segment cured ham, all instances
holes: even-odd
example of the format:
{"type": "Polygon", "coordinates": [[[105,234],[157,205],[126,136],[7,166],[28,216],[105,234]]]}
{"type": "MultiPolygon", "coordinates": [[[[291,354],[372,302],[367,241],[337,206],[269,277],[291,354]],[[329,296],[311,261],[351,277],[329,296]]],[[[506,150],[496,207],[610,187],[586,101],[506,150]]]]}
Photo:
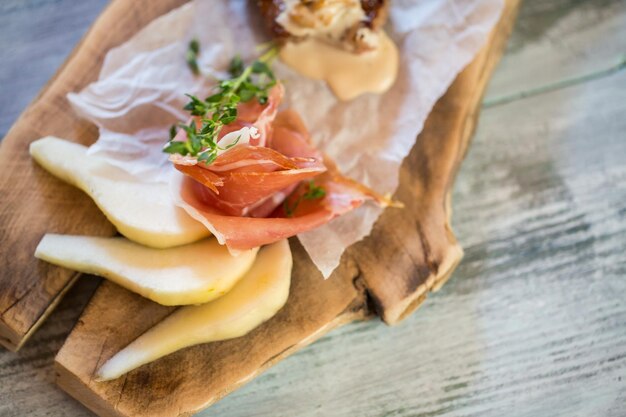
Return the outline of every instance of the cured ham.
{"type": "MultiPolygon", "coordinates": [[[[350,211],[358,207],[366,200],[372,197],[362,194],[358,189],[347,187],[341,183],[334,183],[331,178],[326,178],[319,184],[327,187],[326,196],[315,201],[309,200],[302,200],[292,213],[287,215],[284,205],[280,204],[268,217],[262,218],[230,216],[208,204],[198,196],[196,186],[190,177],[179,176],[174,183],[174,197],[177,204],[188,212],[192,217],[201,222],[213,233],[220,243],[225,244],[233,251],[240,251],[271,243],[315,228],[327,223],[334,218],[350,211]]],[[[293,193],[287,201],[298,198],[293,193]]],[[[300,192],[304,193],[307,189],[305,184],[300,192]]]]}
{"type": "Polygon", "coordinates": [[[198,164],[193,166],[175,166],[178,170],[192,178],[196,181],[196,194],[201,201],[218,209],[229,215],[240,216],[248,215],[251,208],[276,193],[302,181],[315,177],[326,170],[322,161],[308,158],[292,159],[285,158],[289,164],[283,166],[271,159],[255,162],[255,157],[262,157],[267,151],[280,155],[275,151],[268,148],[261,148],[250,146],[242,146],[224,154],[224,156],[232,153],[242,154],[243,161],[242,165],[233,164],[234,168],[225,170],[213,171],[211,165],[198,164]]]}
{"type": "Polygon", "coordinates": [[[262,106],[257,103],[238,105],[238,120],[226,126],[229,131],[225,134],[220,133],[219,147],[225,138],[247,129],[258,129],[258,135],[247,135],[255,141],[245,140],[224,151],[211,164],[196,161],[192,158],[176,155],[170,159],[180,173],[173,179],[172,190],[175,203],[207,227],[222,244],[226,244],[233,251],[245,250],[278,241],[318,227],[341,215],[358,207],[366,200],[372,200],[382,205],[388,205],[389,201],[377,195],[366,187],[343,176],[311,143],[308,132],[297,114],[290,110],[277,113],[278,104],[283,95],[280,84],[272,89],[267,104],[262,106]]]}

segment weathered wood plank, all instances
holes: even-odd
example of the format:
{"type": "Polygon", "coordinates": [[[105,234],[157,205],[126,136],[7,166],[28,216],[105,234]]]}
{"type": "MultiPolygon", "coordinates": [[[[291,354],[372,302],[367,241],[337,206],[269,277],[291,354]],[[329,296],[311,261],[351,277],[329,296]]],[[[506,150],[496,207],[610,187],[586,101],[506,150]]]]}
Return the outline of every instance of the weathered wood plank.
{"type": "Polygon", "coordinates": [[[625,53],[623,43],[615,40],[626,39],[626,19],[623,14],[624,0],[547,0],[525,2],[516,30],[508,46],[508,51],[492,81],[486,97],[487,102],[519,92],[531,90],[540,86],[548,86],[565,79],[596,73],[616,65],[625,57],[625,53]]]}
{"type": "MultiPolygon", "coordinates": [[[[27,152],[27,144],[43,135],[55,135],[86,144],[91,143],[96,135],[94,126],[77,119],[68,106],[66,92],[78,90],[95,77],[104,55],[110,46],[118,44],[157,15],[180,4],[181,0],[154,2],[147,8],[119,1],[113,4],[92,29],[73,57],[49,86],[12,128],[0,149],[0,169],[4,170],[0,183],[0,192],[5,195],[6,204],[2,207],[0,256],[8,259],[0,277],[0,344],[16,351],[45,318],[78,276],[65,269],[35,261],[31,255],[44,232],[97,235],[111,235],[115,231],[91,201],[75,189],[45,175],[42,169],[34,165],[27,152]]],[[[422,154],[441,161],[420,172],[423,184],[415,184],[406,198],[432,203],[411,208],[422,218],[418,226],[404,229],[412,232],[412,239],[419,241],[425,256],[406,259],[399,267],[406,272],[396,275],[396,282],[409,284],[389,287],[377,271],[363,276],[375,299],[378,311],[388,323],[394,323],[415,308],[437,281],[443,282],[460,259],[461,251],[448,227],[448,218],[442,201],[459,163],[459,147],[464,148],[469,136],[462,137],[453,137],[448,141],[425,141],[422,154]],[[424,185],[436,178],[440,193],[423,194],[424,185]]],[[[458,118],[461,124],[466,117],[462,113],[458,118]]],[[[403,242],[395,240],[394,246],[402,246],[403,242]]],[[[459,102],[458,106],[476,104],[459,102]]],[[[457,124],[454,128],[465,128],[457,124]]]]}
{"type": "MultiPolygon", "coordinates": [[[[37,3],[31,2],[5,1],[0,7],[0,26],[3,32],[0,41],[0,82],[0,138],[5,134],[19,113],[41,88],[42,84],[50,78],[93,19],[104,5],[103,1],[91,0],[76,7],[69,7],[69,2],[64,0],[51,0],[37,3]],[[36,26],[29,23],[34,11],[42,16],[57,16],[36,26]],[[53,30],[60,22],[64,30],[53,30]]],[[[46,286],[32,286],[32,278],[14,277],[22,283],[8,287],[3,286],[0,296],[0,345],[14,349],[37,328],[43,318],[53,309],[75,274],[65,273],[51,274],[46,281],[46,286]],[[32,303],[33,307],[26,313],[19,306],[32,303]]],[[[16,262],[26,262],[27,252],[19,252],[17,257],[5,255],[1,250],[5,270],[16,262]]],[[[20,229],[3,227],[0,241],[4,241],[22,233],[20,229]]],[[[3,194],[2,220],[12,208],[11,195],[3,194]]],[[[67,201],[62,210],[71,212],[71,202],[67,201]]]]}
{"type": "Polygon", "coordinates": [[[509,1],[504,8],[500,22],[481,51],[450,87],[445,96],[433,108],[412,150],[403,163],[400,174],[400,186],[396,194],[400,201],[406,202],[406,210],[388,210],[384,212],[367,238],[349,248],[348,254],[355,259],[377,313],[387,324],[395,324],[414,311],[425,299],[429,291],[439,289],[449,278],[462,257],[462,250],[450,228],[450,190],[459,167],[466,153],[477,122],[483,93],[512,31],[519,3],[509,1]],[[452,135],[459,136],[460,140],[451,140],[452,135]]]}
{"type": "Polygon", "coordinates": [[[71,0],[3,0],[0,5],[0,79],[0,141],[8,131],[19,115],[38,93],[46,82],[51,78],[93,21],[108,2],[107,0],[83,0],[79,2],[71,0]]]}
{"type": "MultiPolygon", "coordinates": [[[[43,136],[54,135],[85,144],[92,143],[96,137],[96,126],[77,118],[72,112],[66,97],[67,92],[78,90],[96,78],[105,52],[141,28],[110,21],[93,26],[84,41],[91,44],[91,48],[85,48],[80,56],[68,61],[30,107],[22,115],[7,134],[0,147],[0,194],[4,198],[0,207],[0,257],[4,263],[0,276],[0,345],[16,351],[41,323],[72,284],[77,276],[74,272],[34,260],[32,255],[37,244],[45,232],[96,235],[113,235],[115,230],[89,198],[75,188],[52,177],[32,161],[28,152],[29,143],[43,136]]],[[[141,9],[146,18],[159,16],[182,2],[174,0],[169,2],[152,2],[141,9]]]]}
{"type": "Polygon", "coordinates": [[[100,281],[97,277],[85,277],[73,287],[51,315],[49,320],[43,324],[32,338],[30,343],[17,353],[4,350],[0,351],[0,417],[40,416],[89,416],[94,415],[69,397],[54,385],[55,373],[52,365],[54,357],[69,332],[75,324],[81,312],[100,281]]]}
{"type": "MultiPolygon", "coordinates": [[[[453,223],[466,254],[454,278],[413,316],[396,328],[386,328],[372,321],[344,327],[273,368],[260,378],[200,415],[259,416],[317,415],[378,417],[441,416],[621,416],[626,414],[626,297],[626,165],[625,117],[626,71],[592,83],[483,110],[477,133],[457,180],[453,202],[453,223]],[[302,379],[316,381],[303,388],[302,379]]],[[[611,13],[605,13],[598,1],[598,11],[590,11],[590,2],[552,2],[552,6],[571,10],[559,23],[569,29],[565,41],[582,49],[591,30],[607,49],[626,50],[626,37],[615,37],[612,21],[626,21],[626,3],[612,6],[611,13]],[[605,27],[597,15],[609,21],[605,27]]],[[[529,66],[528,55],[546,56],[542,64],[556,76],[571,77],[570,67],[558,67],[570,50],[529,36],[520,48],[508,51],[494,78],[514,80],[529,66]]],[[[526,0],[518,28],[532,23],[537,16],[527,11],[542,7],[549,2],[526,0]]],[[[543,82],[531,73],[524,82],[529,89],[543,82]]],[[[490,93],[498,96],[510,92],[493,84],[490,93]]],[[[581,66],[588,65],[585,53],[576,53],[576,59],[581,66]]]]}
{"type": "MultiPolygon", "coordinates": [[[[624,303],[626,267],[623,254],[626,248],[623,161],[623,79],[622,75],[573,89],[565,96],[553,93],[522,102],[483,111],[477,135],[459,177],[453,201],[455,230],[467,253],[453,280],[401,326],[388,328],[375,321],[348,325],[271,368],[261,377],[219,402],[201,416],[394,416],[533,416],[542,415],[622,417],[626,412],[626,376],[623,347],[626,343],[624,303]]],[[[542,65],[554,67],[552,80],[573,76],[566,66],[559,71],[560,60],[578,44],[571,62],[572,68],[593,64],[593,52],[601,53],[604,48],[626,51],[625,36],[616,36],[617,26],[606,21],[626,22],[626,3],[618,2],[567,0],[525,0],[516,36],[524,42],[508,53],[495,75],[505,88],[512,83],[534,87],[540,71],[524,73],[527,66],[536,64],[526,57],[543,55],[542,65]],[[557,24],[568,30],[558,41],[567,43],[568,49],[556,42],[544,42],[542,36],[557,24]],[[541,18],[543,13],[565,15],[559,22],[541,18]],[[585,42],[590,30],[595,32],[593,45],[585,42]]],[[[52,359],[82,307],[72,302],[88,294],[72,291],[50,319],[18,354],[0,350],[0,416],[89,415],[84,408],[52,386],[52,359]]],[[[52,14],[32,9],[27,22],[35,25],[52,14]]],[[[489,96],[507,94],[518,88],[501,89],[493,81],[489,96]]],[[[0,25],[0,39],[6,34],[0,25]]]]}
{"type": "Polygon", "coordinates": [[[58,376],[57,383],[66,391],[102,416],[172,416],[185,415],[206,407],[285,357],[336,327],[351,321],[366,318],[364,295],[355,289],[351,277],[356,277],[354,265],[345,265],[337,278],[324,281],[298,242],[291,243],[294,256],[294,270],[288,303],[277,315],[244,337],[228,341],[201,345],[182,350],[110,382],[102,383],[93,380],[94,371],[115,353],[166,316],[173,309],[161,306],[108,282],[99,288],[56,358],[58,376]]]}
{"type": "MultiPolygon", "coordinates": [[[[80,88],[93,79],[107,50],[125,39],[159,14],[181,4],[180,0],[153,2],[149,8],[118,0],[101,17],[56,78],[12,128],[0,149],[0,166],[5,172],[0,183],[0,190],[6,197],[6,205],[2,209],[2,239],[0,254],[8,259],[7,266],[0,274],[0,343],[11,349],[18,349],[52,309],[76,278],[73,272],[35,261],[30,255],[45,231],[98,235],[112,235],[113,228],[96,209],[94,204],[76,191],[54,179],[47,180],[41,169],[35,166],[27,153],[27,144],[35,138],[46,135],[59,136],[87,144],[94,140],[95,127],[77,119],[68,106],[66,94],[80,88]]],[[[411,183],[406,197],[422,203],[404,212],[419,219],[415,227],[402,228],[413,233],[406,238],[418,241],[424,256],[409,257],[399,266],[404,272],[393,279],[401,285],[387,286],[387,281],[378,271],[366,274],[367,262],[359,267],[364,280],[376,302],[377,310],[387,323],[395,323],[416,307],[430,289],[448,277],[460,258],[461,251],[449,228],[444,199],[469,136],[466,131],[456,134],[459,129],[465,129],[466,114],[458,113],[458,123],[450,124],[447,140],[422,141],[420,155],[429,155],[430,164],[423,164],[418,176],[423,179],[411,183]],[[439,192],[423,193],[427,187],[439,192]]],[[[457,107],[443,112],[457,112],[477,103],[473,93],[468,93],[473,102],[458,99],[457,107]]],[[[402,250],[405,242],[395,239],[389,251],[402,250]]],[[[467,88],[480,88],[468,82],[467,88]]],[[[370,248],[378,244],[371,239],[370,248]]]]}
{"type": "Polygon", "coordinates": [[[389,323],[396,323],[422,302],[428,292],[446,279],[460,257],[460,251],[449,226],[448,193],[474,128],[483,91],[512,27],[519,1],[509,0],[489,40],[470,66],[459,75],[450,89],[437,103],[409,158],[405,160],[398,194],[409,204],[403,209],[395,209],[393,216],[384,215],[373,234],[345,254],[340,267],[327,281],[323,280],[300,246],[293,243],[294,267],[290,296],[286,306],[273,318],[244,337],[224,342],[201,345],[183,350],[142,367],[115,381],[99,382],[94,380],[94,372],[116,352],[172,311],[132,294],[111,283],[104,284],[97,292],[56,358],[59,386],[101,416],[171,416],[188,415],[205,408],[248,381],[278,361],[306,345],[337,326],[368,315],[372,300],[377,312],[389,323]],[[372,259],[388,259],[383,271],[372,259]]]}

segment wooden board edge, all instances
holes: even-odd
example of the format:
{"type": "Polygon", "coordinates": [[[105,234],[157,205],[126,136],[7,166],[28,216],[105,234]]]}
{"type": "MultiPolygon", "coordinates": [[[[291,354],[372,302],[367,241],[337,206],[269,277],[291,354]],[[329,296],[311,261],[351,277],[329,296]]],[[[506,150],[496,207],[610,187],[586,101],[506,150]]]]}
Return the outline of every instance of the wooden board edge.
{"type": "Polygon", "coordinates": [[[399,303],[392,309],[388,309],[383,319],[386,324],[390,325],[394,325],[398,324],[413,313],[417,309],[421,306],[423,302],[427,299],[429,292],[437,291],[447,282],[452,275],[454,271],[463,258],[463,248],[457,243],[449,248],[436,274],[432,274],[428,279],[426,283],[422,284],[411,296],[399,303]]]}
{"type": "Polygon", "coordinates": [[[10,327],[0,318],[0,345],[12,352],[17,352],[39,328],[54,310],[68,292],[82,275],[81,273],[75,273],[72,277],[66,284],[61,291],[54,295],[49,304],[38,318],[24,334],[18,334],[15,330],[10,327]]]}
{"type": "MultiPolygon", "coordinates": [[[[364,308],[366,304],[365,300],[360,300],[362,306],[357,313],[351,312],[341,314],[314,333],[304,338],[271,358],[245,377],[234,383],[222,392],[217,392],[195,409],[187,410],[179,415],[189,415],[209,406],[262,373],[271,366],[284,358],[316,340],[331,330],[349,322],[363,318],[367,315],[364,308]]],[[[60,363],[56,363],[57,369],[57,382],[61,388],[80,401],[93,411],[103,416],[127,416],[117,409],[116,404],[104,400],[80,380],[81,379],[60,363]]],[[[445,262],[441,264],[439,271],[431,276],[398,311],[397,322],[409,315],[425,299],[428,292],[440,287],[447,280],[462,257],[462,249],[452,234],[451,244],[448,251],[444,256],[445,262]]],[[[467,114],[471,116],[477,115],[476,109],[468,106],[467,114]]],[[[462,158],[467,148],[467,144],[459,150],[459,158],[462,158]]],[[[474,126],[462,131],[468,136],[472,134],[474,126]]],[[[475,122],[475,118],[468,116],[468,120],[475,122]]],[[[479,104],[483,91],[476,100],[479,104]]],[[[488,77],[490,73],[484,76],[487,81],[488,77]]],[[[519,0],[510,0],[514,2],[519,0]]]]}
{"type": "Polygon", "coordinates": [[[121,415],[115,412],[108,403],[85,385],[66,368],[56,361],[54,362],[55,378],[56,385],[81,404],[100,417],[120,417],[121,415]]]}
{"type": "MultiPolygon", "coordinates": [[[[374,318],[373,314],[366,307],[365,303],[355,300],[355,302],[342,313],[312,334],[267,360],[264,364],[248,375],[230,386],[228,390],[221,391],[201,405],[192,410],[188,410],[178,415],[178,417],[190,416],[207,408],[254,379],[282,360],[318,340],[331,331],[352,322],[374,318]]],[[[119,411],[116,406],[105,400],[81,381],[81,379],[55,358],[54,366],[55,372],[55,382],[60,388],[100,417],[135,417],[119,411]]]]}
{"type": "Polygon", "coordinates": [[[228,391],[221,392],[197,409],[192,411],[188,414],[182,414],[181,416],[192,415],[209,407],[262,374],[267,370],[282,360],[318,340],[331,331],[349,323],[373,317],[364,313],[365,310],[361,309],[357,311],[348,311],[336,317],[336,319],[328,323],[317,331],[306,338],[279,353],[267,361],[254,372],[249,375],[244,379],[239,380],[236,384],[231,385],[228,391]]]}
{"type": "MultiPolygon", "coordinates": [[[[509,38],[514,28],[522,0],[505,0],[501,14],[484,45],[479,52],[457,78],[462,77],[466,72],[479,71],[479,76],[475,91],[479,93],[475,95],[474,100],[468,108],[468,112],[464,119],[461,142],[463,146],[458,155],[458,163],[447,190],[444,208],[446,215],[445,229],[449,234],[450,245],[443,256],[439,268],[435,271],[412,293],[389,308],[382,309],[378,313],[387,325],[396,325],[409,316],[425,301],[429,293],[438,291],[450,278],[463,257],[464,252],[455,235],[451,224],[452,210],[451,205],[453,184],[462,162],[468,150],[479,119],[481,103],[487,88],[488,83],[504,52],[509,38]]],[[[372,293],[368,292],[369,296],[374,297],[372,293]]]]}
{"type": "MultiPolygon", "coordinates": [[[[16,286],[16,294],[36,293],[39,298],[35,300],[16,299],[10,296],[3,299],[0,308],[0,346],[12,351],[18,351],[39,328],[76,281],[76,277],[70,273],[65,277],[56,279],[53,289],[43,276],[32,279],[37,272],[25,271],[26,268],[19,268],[11,273],[0,277],[0,282],[6,280],[10,283],[18,281],[25,282],[16,286]],[[12,315],[4,315],[10,311],[12,315]]],[[[21,113],[6,133],[0,147],[0,157],[13,156],[14,151],[22,155],[27,154],[27,146],[30,141],[47,134],[47,127],[39,127],[33,126],[32,120],[42,113],[49,114],[50,111],[68,104],[64,102],[65,92],[61,88],[66,81],[63,75],[72,69],[84,54],[88,55],[93,43],[101,34],[106,24],[101,17],[111,15],[114,9],[120,7],[120,1],[108,4],[78,42],[58,69],[21,113]]],[[[166,12],[180,2],[188,0],[169,0],[171,7],[166,12]]],[[[80,121],[81,134],[86,133],[81,129],[88,124],[84,121],[80,121]]],[[[1,239],[8,249],[12,247],[11,242],[1,239]]],[[[99,66],[97,70],[87,72],[96,75],[101,70],[99,66]]],[[[4,220],[9,221],[14,220],[12,213],[4,220]]],[[[158,2],[154,5],[150,4],[149,8],[158,9],[158,2]]],[[[107,221],[105,228],[113,228],[107,221]]],[[[109,47],[119,45],[114,41],[109,47]]],[[[74,89],[69,91],[82,87],[72,84],[74,89]]],[[[95,124],[88,125],[95,131],[95,124]]],[[[33,236],[31,227],[28,238],[33,236]]],[[[97,57],[90,61],[97,62],[97,57]]],[[[159,15],[164,14],[157,10],[159,15]]]]}

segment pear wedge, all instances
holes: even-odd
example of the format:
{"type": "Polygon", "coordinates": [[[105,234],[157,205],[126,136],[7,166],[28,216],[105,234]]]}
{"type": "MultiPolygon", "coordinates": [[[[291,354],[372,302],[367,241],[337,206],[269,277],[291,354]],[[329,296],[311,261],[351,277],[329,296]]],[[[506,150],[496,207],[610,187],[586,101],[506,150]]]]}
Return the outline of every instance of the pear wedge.
{"type": "Polygon", "coordinates": [[[108,238],[46,234],[36,249],[35,256],[40,259],[67,268],[104,277],[132,291],[163,305],[182,305],[206,303],[221,296],[230,290],[246,273],[253,265],[258,249],[243,251],[237,256],[232,256],[226,247],[220,244],[214,239],[207,239],[191,244],[168,249],[157,249],[145,247],[121,237],[108,238]]]}
{"type": "Polygon", "coordinates": [[[261,249],[252,267],[230,292],[214,301],[203,305],[182,307],[142,335],[107,361],[98,371],[97,376],[101,381],[114,379],[138,367],[186,347],[204,343],[235,338],[244,335],[276,314],[287,301],[291,279],[292,259],[288,241],[283,240],[261,249]]]}
{"type": "Polygon", "coordinates": [[[30,144],[30,154],[41,166],[60,179],[79,188],[88,194],[120,233],[129,239],[147,246],[158,248],[166,248],[193,242],[211,234],[202,224],[193,219],[181,209],[175,206],[170,196],[169,186],[164,183],[143,183],[133,176],[95,156],[87,154],[87,148],[81,145],[53,137],[45,137],[30,144]]]}

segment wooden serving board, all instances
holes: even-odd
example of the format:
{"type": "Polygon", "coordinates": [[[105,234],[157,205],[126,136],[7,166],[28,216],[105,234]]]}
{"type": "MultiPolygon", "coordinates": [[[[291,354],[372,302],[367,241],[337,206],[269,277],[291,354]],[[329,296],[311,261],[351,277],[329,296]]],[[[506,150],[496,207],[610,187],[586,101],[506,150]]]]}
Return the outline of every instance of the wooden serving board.
{"type": "Polygon", "coordinates": [[[54,135],[87,145],[94,142],[98,132],[94,125],[78,118],[71,109],[66,97],[67,92],[77,91],[96,80],[105,54],[111,48],[124,42],[152,19],[182,4],[186,0],[169,0],[137,2],[130,0],[117,0],[109,6],[52,79],[7,133],[0,147],[0,259],[2,266],[0,273],[0,344],[11,350],[17,350],[45,319],[79,276],[75,272],[38,261],[33,258],[34,251],[42,236],[47,232],[101,236],[112,236],[116,231],[92,201],[81,191],[54,178],[30,159],[27,146],[33,141],[47,135],[54,135]]]}
{"type": "MultiPolygon", "coordinates": [[[[449,192],[476,124],[483,92],[510,33],[520,0],[506,0],[502,17],[484,48],[437,103],[403,166],[397,197],[407,205],[403,210],[388,210],[382,215],[368,238],[345,251],[341,264],[330,279],[325,282],[295,238],[291,241],[295,261],[292,288],[287,305],[275,317],[243,338],[189,348],[138,369],[117,380],[105,383],[93,381],[95,370],[117,351],[173,311],[106,282],[101,285],[56,358],[59,386],[101,416],[167,416],[188,415],[205,408],[279,360],[339,325],[378,314],[387,324],[395,324],[420,305],[429,291],[441,287],[463,255],[449,225],[450,207],[449,192]]],[[[108,7],[60,71],[8,133],[0,149],[0,193],[3,197],[0,221],[0,256],[6,263],[0,278],[0,343],[11,349],[19,348],[77,278],[78,274],[34,260],[31,253],[45,232],[109,236],[116,232],[86,195],[45,173],[28,157],[28,143],[45,135],[55,135],[88,145],[98,136],[95,127],[76,118],[65,99],[66,92],[79,90],[96,78],[105,53],[112,47],[125,41],[152,19],[184,3],[184,0],[163,0],[147,2],[116,0],[108,7]]]]}

